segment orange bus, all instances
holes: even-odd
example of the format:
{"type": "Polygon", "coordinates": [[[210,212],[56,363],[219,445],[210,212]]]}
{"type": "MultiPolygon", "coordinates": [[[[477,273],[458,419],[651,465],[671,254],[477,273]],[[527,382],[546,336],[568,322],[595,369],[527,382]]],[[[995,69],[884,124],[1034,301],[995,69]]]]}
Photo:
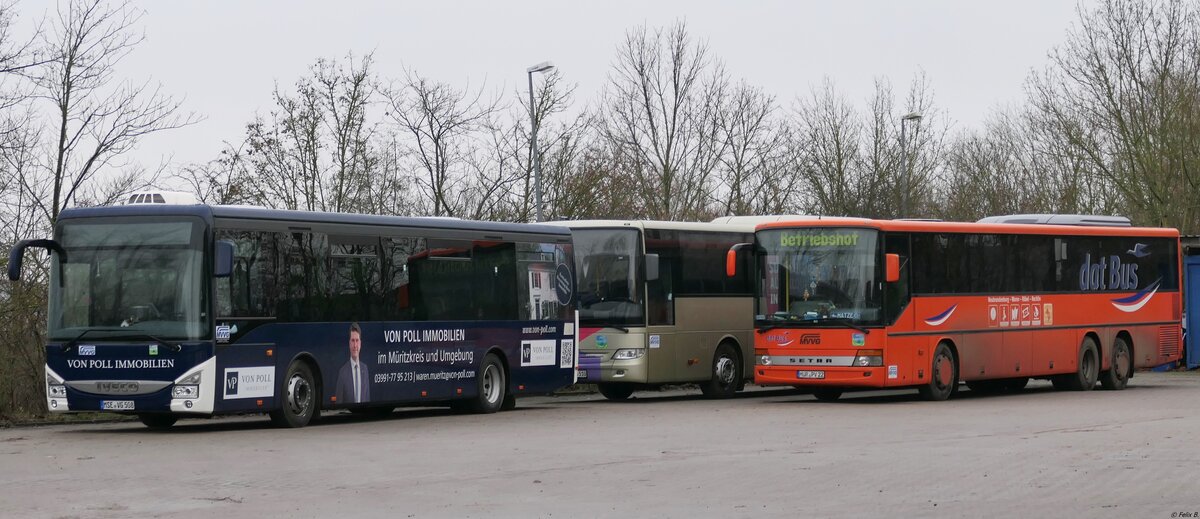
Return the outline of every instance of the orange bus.
{"type": "Polygon", "coordinates": [[[819,400],[835,400],[852,389],[916,388],[926,400],[944,400],[956,392],[961,381],[974,392],[1013,391],[1024,388],[1030,378],[1049,379],[1057,389],[1090,390],[1099,382],[1106,389],[1123,389],[1136,368],[1153,367],[1181,359],[1180,233],[1173,229],[1130,227],[1125,218],[1064,215],[1024,215],[989,218],[976,223],[838,218],[810,218],[759,224],[752,244],[740,244],[728,252],[727,272],[735,273],[743,250],[752,246],[755,258],[755,382],[760,385],[789,385],[810,389],[819,400]]]}

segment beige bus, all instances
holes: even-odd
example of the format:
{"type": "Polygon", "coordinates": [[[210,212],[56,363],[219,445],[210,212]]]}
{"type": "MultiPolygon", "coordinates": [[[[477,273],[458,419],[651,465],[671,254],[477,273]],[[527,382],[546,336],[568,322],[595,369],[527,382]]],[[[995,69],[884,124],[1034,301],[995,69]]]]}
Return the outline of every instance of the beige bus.
{"type": "MultiPolygon", "coordinates": [[[[596,383],[604,396],[613,400],[625,400],[636,390],[669,384],[698,383],[706,397],[717,398],[732,396],[753,374],[746,366],[753,366],[753,302],[749,268],[739,268],[740,276],[731,279],[725,275],[726,254],[734,244],[752,242],[753,225],[759,218],[740,220],[733,223],[697,223],[603,220],[553,222],[572,228],[580,320],[577,377],[580,383],[596,383]]],[[[748,252],[743,266],[750,266],[748,252]]]]}

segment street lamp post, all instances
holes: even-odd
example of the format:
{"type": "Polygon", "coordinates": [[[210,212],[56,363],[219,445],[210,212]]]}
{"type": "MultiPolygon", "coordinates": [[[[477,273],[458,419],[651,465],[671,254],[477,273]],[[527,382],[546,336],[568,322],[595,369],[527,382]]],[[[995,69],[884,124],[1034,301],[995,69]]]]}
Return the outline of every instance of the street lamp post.
{"type": "Polygon", "coordinates": [[[527,71],[529,90],[529,106],[531,121],[531,150],[535,190],[535,222],[543,222],[542,192],[540,173],[540,155],[537,142],[538,123],[536,113],[532,77],[534,73],[548,71],[556,67],[548,61],[529,67],[527,71]]]}
{"type": "Polygon", "coordinates": [[[899,217],[906,217],[908,210],[911,174],[911,168],[909,162],[906,138],[905,123],[912,120],[918,129],[922,115],[916,112],[912,112],[902,117],[901,124],[900,144],[902,157],[902,173],[904,181],[902,191],[902,198],[899,217]]]}

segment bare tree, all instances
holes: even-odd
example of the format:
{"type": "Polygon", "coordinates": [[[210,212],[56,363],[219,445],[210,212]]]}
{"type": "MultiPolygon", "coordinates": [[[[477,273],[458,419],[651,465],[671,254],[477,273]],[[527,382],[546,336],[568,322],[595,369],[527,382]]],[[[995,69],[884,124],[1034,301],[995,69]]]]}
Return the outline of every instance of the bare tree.
{"type": "Polygon", "coordinates": [[[372,204],[369,193],[378,160],[375,141],[378,122],[370,118],[368,111],[375,100],[373,87],[372,54],[359,59],[349,54],[343,63],[318,58],[307,75],[297,81],[294,93],[276,87],[273,93],[275,107],[265,116],[259,116],[247,126],[245,141],[236,147],[227,147],[217,161],[204,166],[193,166],[183,171],[193,188],[198,189],[209,183],[205,177],[224,178],[235,182],[233,191],[212,194],[233,200],[250,201],[267,206],[314,211],[370,211],[372,204]]]}
{"type": "Polygon", "coordinates": [[[431,80],[409,69],[403,81],[395,82],[381,88],[388,106],[386,116],[394,126],[394,131],[405,136],[398,141],[405,143],[405,154],[422,173],[418,180],[429,205],[429,211],[436,216],[457,216],[464,213],[466,207],[456,195],[467,187],[469,169],[468,158],[475,148],[475,133],[483,129],[498,108],[498,101],[487,96],[483,88],[473,92],[469,88],[458,90],[449,85],[431,80]]]}
{"type": "Polygon", "coordinates": [[[783,164],[787,139],[786,127],[777,119],[775,98],[763,92],[761,88],[750,86],[743,81],[732,92],[728,103],[720,112],[719,122],[726,152],[720,156],[718,175],[722,190],[718,197],[722,214],[734,215],[770,214],[783,212],[787,200],[794,196],[798,186],[787,178],[783,164]]]}
{"type": "Polygon", "coordinates": [[[877,80],[869,108],[865,113],[855,109],[850,102],[837,94],[832,83],[828,80],[806,100],[799,100],[794,110],[796,120],[791,155],[792,164],[809,200],[800,210],[813,213],[881,218],[932,214],[942,157],[941,148],[946,129],[934,104],[928,81],[924,75],[918,75],[911,84],[902,110],[898,110],[890,84],[884,80],[877,80]],[[901,148],[899,138],[903,113],[918,112],[922,114],[921,124],[910,127],[905,149],[901,148]],[[904,216],[900,214],[906,189],[914,210],[904,216]]]}
{"type": "Polygon", "coordinates": [[[149,134],[190,124],[198,120],[194,114],[182,114],[180,102],[162,93],[161,88],[144,83],[139,85],[116,80],[116,67],[144,38],[133,29],[142,14],[127,3],[115,5],[99,0],[73,0],[60,6],[44,39],[50,59],[43,67],[37,79],[37,96],[54,104],[56,137],[50,151],[48,205],[41,205],[45,216],[53,222],[62,208],[72,205],[83,186],[105,167],[116,165],[116,159],[133,148],[138,140],[149,134]]]}
{"type": "Polygon", "coordinates": [[[1069,32],[1066,43],[1052,52],[1050,68],[1034,76],[1029,83],[1031,103],[1040,115],[1038,129],[1046,140],[1059,139],[1058,149],[1074,159],[1089,185],[1105,187],[1091,193],[1085,204],[1094,207],[1110,206],[1114,194],[1122,207],[1140,224],[1176,226],[1190,233],[1200,229],[1200,175],[1196,174],[1200,165],[1200,76],[1200,14],[1195,3],[1173,0],[1153,1],[1105,0],[1093,9],[1080,6],[1080,23],[1069,32]]]}
{"type": "Polygon", "coordinates": [[[641,211],[644,216],[659,219],[688,219],[709,216],[715,174],[725,150],[725,143],[721,137],[721,112],[729,89],[724,67],[711,56],[706,43],[694,41],[683,21],[668,29],[652,29],[642,26],[628,32],[609,77],[597,122],[611,154],[619,163],[630,167],[644,203],[641,211]]]}

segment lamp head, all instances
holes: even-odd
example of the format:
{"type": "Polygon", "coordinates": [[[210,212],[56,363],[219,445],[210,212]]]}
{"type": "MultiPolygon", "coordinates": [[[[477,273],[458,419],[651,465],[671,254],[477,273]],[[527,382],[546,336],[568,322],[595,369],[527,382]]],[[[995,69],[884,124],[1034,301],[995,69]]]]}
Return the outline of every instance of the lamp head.
{"type": "Polygon", "coordinates": [[[551,62],[547,61],[532,66],[527,69],[527,73],[544,72],[555,68],[555,65],[551,62]]]}

